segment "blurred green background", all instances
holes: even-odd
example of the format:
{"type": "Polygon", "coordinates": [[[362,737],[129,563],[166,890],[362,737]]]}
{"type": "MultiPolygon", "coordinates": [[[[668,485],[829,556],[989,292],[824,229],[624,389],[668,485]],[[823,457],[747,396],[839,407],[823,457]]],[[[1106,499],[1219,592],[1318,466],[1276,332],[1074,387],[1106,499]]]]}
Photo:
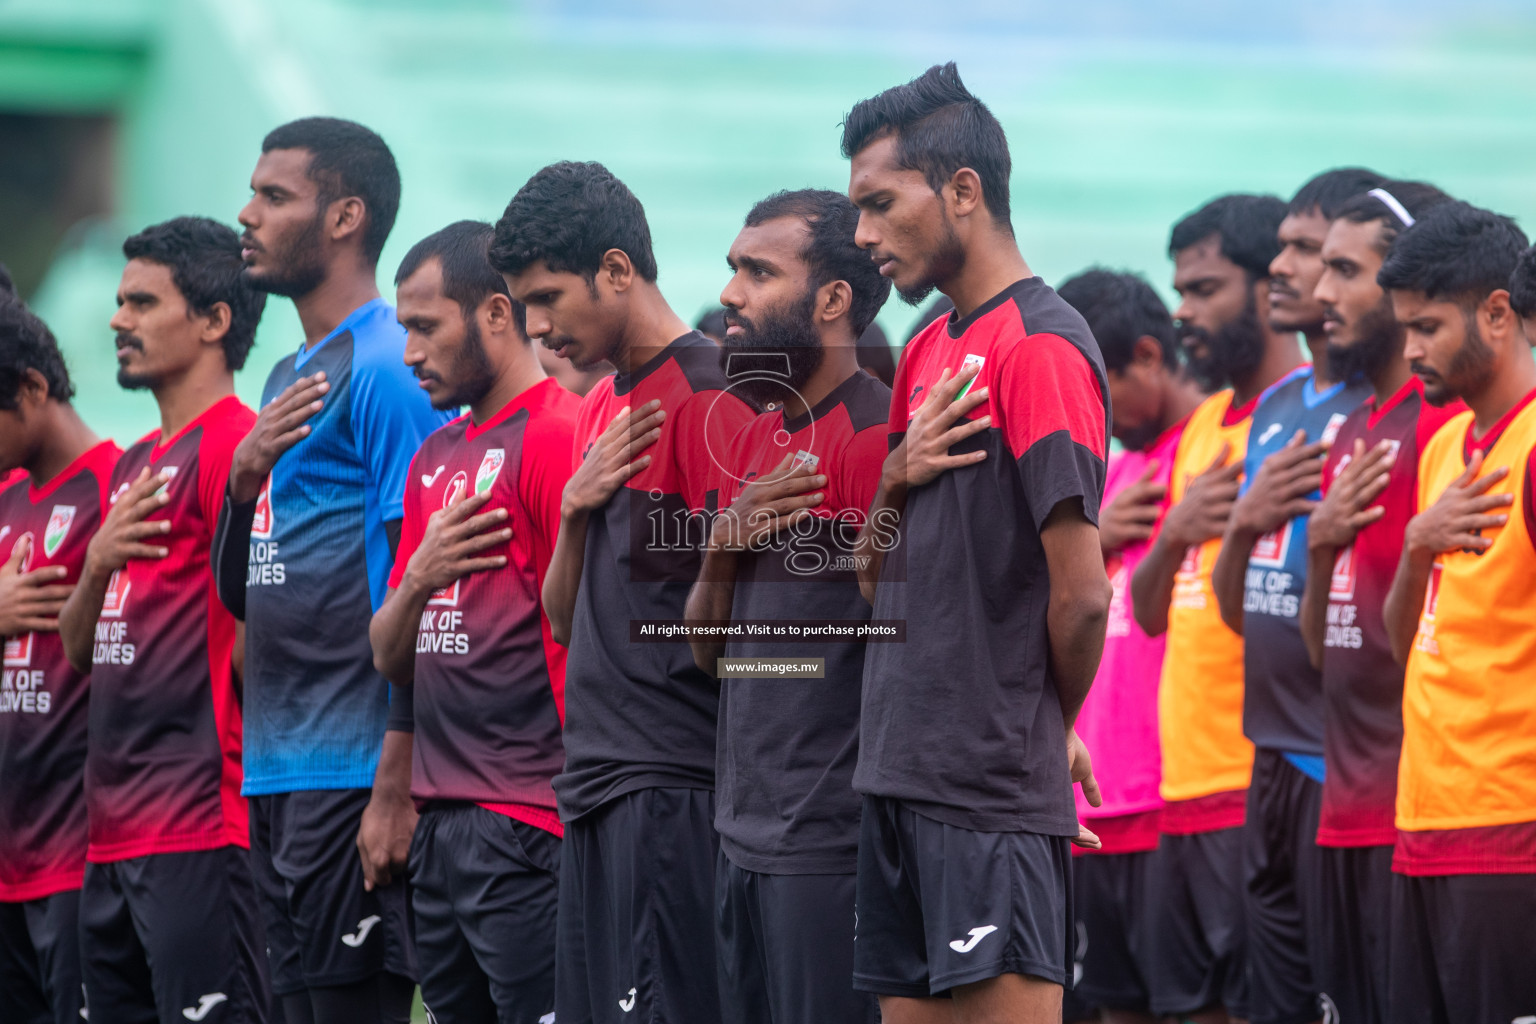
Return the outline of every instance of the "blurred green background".
{"type": "MultiPolygon", "coordinates": [[[[1141,270],[1167,295],[1166,235],[1176,217],[1224,190],[1264,190],[1287,196],[1312,172],[1349,162],[1435,182],[1457,195],[1536,225],[1536,8],[1527,0],[1460,3],[1295,0],[1283,6],[1180,0],[1070,4],[976,0],[959,8],[902,0],[871,4],[785,0],[765,8],[690,0],[501,3],[489,0],[0,0],[0,256],[65,345],[85,413],[97,428],[127,442],[157,423],[151,398],[118,390],[108,322],[126,233],[177,214],[200,213],[234,224],[264,132],[287,119],[316,113],[354,118],[378,130],[393,147],[405,182],[399,219],[380,268],[383,285],[412,241],[457,217],[494,218],[528,174],[555,158],[602,159],[647,205],[665,292],[688,319],[713,301],[725,279],[723,256],[749,204],[779,187],[847,186],[838,146],[840,118],[854,101],[950,58],[1006,125],[1012,143],[1014,224],[1031,265],[1052,282],[1094,263],[1141,270]]],[[[267,369],[301,337],[291,303],[274,297],[239,389],[254,402],[267,369]]],[[[904,339],[915,312],[893,300],[880,318],[895,343],[904,339]]]]}

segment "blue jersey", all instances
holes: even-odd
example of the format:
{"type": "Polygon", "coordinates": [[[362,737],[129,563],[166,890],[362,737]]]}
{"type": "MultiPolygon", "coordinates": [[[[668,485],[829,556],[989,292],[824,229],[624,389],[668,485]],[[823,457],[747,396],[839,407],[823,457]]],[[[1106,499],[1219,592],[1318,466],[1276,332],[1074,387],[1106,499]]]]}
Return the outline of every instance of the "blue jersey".
{"type": "Polygon", "coordinates": [[[372,613],[383,603],[392,559],[384,523],[401,520],[406,474],[423,439],[448,421],[450,414],[435,411],[402,360],[406,336],[391,306],[380,297],[358,308],[321,342],[280,361],[273,369],[263,390],[263,407],[299,378],[324,370],[330,385],[322,409],[310,419],[311,433],[278,459],[258,501],[251,531],[245,598],[246,619],[244,789],[246,795],[372,786],[388,710],[388,684],[374,669],[368,629],[372,613]]]}
{"type": "MultiPolygon", "coordinates": [[[[1301,756],[1293,761],[1308,774],[1318,773],[1323,749],[1323,710],[1320,674],[1311,666],[1299,628],[1299,611],[1307,571],[1307,516],[1299,516],[1258,540],[1249,558],[1244,585],[1244,629],[1245,673],[1244,732],[1256,746],[1301,756]]],[[[1244,466],[1244,490],[1254,478],[1264,460],[1282,449],[1300,429],[1309,443],[1321,439],[1331,441],[1347,416],[1372,393],[1365,382],[1337,383],[1319,392],[1311,366],[1295,370],[1265,392],[1254,411],[1244,466]]]]}

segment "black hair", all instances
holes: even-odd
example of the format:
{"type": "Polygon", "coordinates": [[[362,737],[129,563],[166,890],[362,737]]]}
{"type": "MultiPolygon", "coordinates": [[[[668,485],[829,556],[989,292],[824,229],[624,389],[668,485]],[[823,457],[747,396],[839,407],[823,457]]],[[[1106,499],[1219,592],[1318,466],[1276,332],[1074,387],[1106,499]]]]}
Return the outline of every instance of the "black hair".
{"type": "Polygon", "coordinates": [[[600,269],[603,254],[612,248],[625,252],[639,278],[654,283],[658,272],[645,211],[637,197],[601,163],[562,161],[540,169],[517,191],[496,223],[489,255],[492,266],[500,273],[517,274],[541,260],[551,272],[579,273],[592,283],[600,269]]]}
{"type": "Polygon", "coordinates": [[[1520,254],[1509,281],[1510,303],[1515,312],[1523,318],[1536,317],[1536,245],[1520,254]]]}
{"type": "Polygon", "coordinates": [[[889,387],[893,384],[895,372],[895,360],[887,336],[878,323],[871,323],[859,337],[856,344],[856,356],[859,367],[869,372],[889,387]]]}
{"type": "Polygon", "coordinates": [[[724,306],[712,306],[706,308],[699,316],[694,325],[696,330],[714,339],[724,339],[727,326],[724,315],[729,311],[724,306]]]}
{"type": "Polygon", "coordinates": [[[896,137],[896,157],[899,168],[920,171],[936,193],[964,166],[973,169],[980,179],[983,200],[994,221],[1012,233],[1009,188],[1011,161],[1005,130],[988,108],[964,86],[954,62],[932,66],[920,77],[857,103],[843,120],[842,154],[849,159],[874,142],[890,134],[896,137]]]}
{"type": "Polygon", "coordinates": [[[1179,348],[1172,318],[1166,306],[1151,285],[1138,275],[1095,267],[1081,273],[1061,284],[1057,290],[1060,297],[1083,316],[1100,348],[1106,368],[1120,372],[1133,361],[1135,343],[1144,336],[1154,338],[1160,345],[1163,363],[1172,370],[1179,366],[1179,348]]]}
{"type": "Polygon", "coordinates": [[[45,323],[13,295],[0,296],[0,409],[12,411],[19,406],[19,393],[27,371],[36,370],[46,381],[50,398],[60,401],[69,401],[75,393],[63,356],[55,338],[45,323]]]}
{"type": "Polygon", "coordinates": [[[370,265],[376,266],[396,218],[401,198],[401,183],[397,164],[387,144],[377,133],[356,122],[328,117],[310,117],[293,121],[272,130],[262,142],[262,153],[280,149],[303,149],[312,154],[306,175],[318,188],[317,206],[321,211],[333,201],[354,196],[363,201],[366,219],[363,237],[363,252],[370,265]]]}
{"type": "Polygon", "coordinates": [[[472,317],[478,308],[490,295],[499,293],[510,299],[515,323],[520,334],[526,337],[526,308],[511,296],[504,279],[489,263],[488,252],[493,234],[492,225],[483,221],[460,220],[416,242],[402,260],[393,281],[397,287],[430,259],[437,258],[441,269],[443,295],[457,303],[466,319],[472,317]]]}
{"type": "Polygon", "coordinates": [[[1279,253],[1278,229],[1287,212],[1286,204],[1272,195],[1228,194],[1210,201],[1175,224],[1170,236],[1169,253],[1174,255],[1213,236],[1219,239],[1221,255],[1246,271],[1251,282],[1269,277],[1269,264],[1279,253]]]}
{"type": "Polygon", "coordinates": [[[858,208],[842,193],[819,189],[777,192],[754,205],[745,218],[745,227],[755,227],[775,218],[792,217],[802,220],[809,229],[809,240],[799,254],[810,268],[810,283],[813,290],[838,279],[847,282],[851,291],[849,323],[855,338],[863,333],[888,298],[891,287],[891,280],[881,275],[868,253],[856,244],[855,237],[859,216],[858,208]]]}
{"type": "Polygon", "coordinates": [[[8,268],[4,263],[0,263],[0,297],[15,296],[16,292],[14,281],[10,273],[8,268]]]}
{"type": "Polygon", "coordinates": [[[1378,173],[1365,168],[1349,167],[1329,170],[1315,176],[1301,186],[1288,205],[1288,214],[1303,215],[1315,212],[1330,220],[1339,216],[1339,211],[1345,203],[1388,180],[1378,173]]]}
{"type": "Polygon", "coordinates": [[[1495,290],[1506,289],[1529,241],[1512,219],[1458,200],[1439,204],[1397,237],[1378,274],[1377,281],[1383,289],[1416,292],[1431,300],[1456,301],[1465,310],[1473,308],[1495,290]]]}
{"type": "Polygon", "coordinates": [[[218,302],[228,304],[231,322],[222,340],[226,364],[231,371],[242,368],[254,341],[267,296],[248,283],[244,275],[239,236],[230,228],[208,218],[183,216],[147,228],[123,242],[123,254],[129,259],[142,259],[169,267],[175,285],[194,314],[207,316],[218,302]]]}
{"type": "MultiPolygon", "coordinates": [[[[1384,254],[1405,227],[1402,217],[1381,198],[1368,192],[1354,197],[1344,204],[1335,216],[1353,223],[1367,223],[1374,220],[1381,221],[1382,226],[1377,245],[1384,254]]],[[[1416,220],[1450,198],[1445,192],[1430,184],[1414,181],[1401,181],[1391,180],[1374,187],[1390,195],[1416,220]]]]}

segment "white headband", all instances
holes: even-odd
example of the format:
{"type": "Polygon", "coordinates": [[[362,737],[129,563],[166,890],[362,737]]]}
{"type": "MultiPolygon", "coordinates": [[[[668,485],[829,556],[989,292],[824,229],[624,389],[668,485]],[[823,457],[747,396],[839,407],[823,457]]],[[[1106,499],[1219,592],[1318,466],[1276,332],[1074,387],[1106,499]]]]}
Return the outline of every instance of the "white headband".
{"type": "Polygon", "coordinates": [[[1374,188],[1366,194],[1376,198],[1384,204],[1402,223],[1406,227],[1410,227],[1416,222],[1413,217],[1401,203],[1400,201],[1384,188],[1374,188]]]}

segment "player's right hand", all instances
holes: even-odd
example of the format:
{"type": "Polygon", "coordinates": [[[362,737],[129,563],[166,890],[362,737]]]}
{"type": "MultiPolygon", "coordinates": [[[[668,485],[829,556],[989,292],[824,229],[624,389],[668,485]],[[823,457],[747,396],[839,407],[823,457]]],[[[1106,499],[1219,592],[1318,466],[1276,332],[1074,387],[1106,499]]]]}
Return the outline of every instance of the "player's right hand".
{"type": "Polygon", "coordinates": [[[1202,544],[1224,533],[1238,495],[1242,467],[1241,462],[1226,463],[1232,448],[1224,443],[1218,455],[1208,467],[1190,481],[1181,500],[1170,509],[1163,523],[1161,535],[1179,550],[1202,544]]]}
{"type": "Polygon", "coordinates": [[[171,476],[163,472],[152,475],[146,466],[126,490],[117,496],[87,548],[86,573],[102,576],[123,568],[130,559],[159,559],[168,556],[169,548],[146,542],[171,532],[170,520],[146,521],[148,516],[169,502],[169,495],[161,489],[170,482],[171,476]]]}
{"type": "Polygon", "coordinates": [[[499,568],[508,564],[506,555],[486,556],[481,553],[510,539],[513,530],[504,526],[509,514],[505,507],[479,512],[490,499],[490,491],[461,497],[429,517],[420,543],[407,563],[406,574],[413,583],[430,593],[450,586],[460,578],[475,572],[499,568]]]}
{"type": "Polygon", "coordinates": [[[238,504],[255,500],[278,458],[310,433],[311,428],[306,421],[322,408],[324,395],[330,390],[325,373],[321,372],[298,379],[261,410],[254,425],[233,453],[229,482],[230,497],[238,504]]]}
{"type": "Polygon", "coordinates": [[[1459,550],[1480,554],[1492,545],[1494,539],[1482,535],[1483,531],[1503,527],[1509,515],[1494,510],[1511,506],[1513,494],[1486,494],[1490,488],[1508,476],[1508,467],[1498,467],[1478,479],[1477,474],[1484,461],[1484,453],[1479,449],[1473,455],[1464,472],[1452,482],[1431,506],[1410,520],[1405,536],[1405,544],[1411,550],[1435,554],[1459,550]]]}
{"type": "Polygon", "coordinates": [[[565,486],[562,503],[562,516],[592,512],[604,506],[623,484],[651,464],[652,456],[639,454],[659,439],[665,414],[659,400],[651,400],[637,409],[623,408],[587,451],[580,465],[565,486]]]}
{"type": "Polygon", "coordinates": [[[32,538],[24,535],[14,545],[7,561],[0,569],[0,637],[13,637],[36,631],[55,632],[58,627],[57,616],[74,587],[56,582],[68,575],[65,566],[49,565],[23,573],[21,569],[32,549],[32,538]]]}
{"type": "Polygon", "coordinates": [[[1150,540],[1168,488],[1154,479],[1160,467],[1154,460],[1135,482],[1122,489],[1102,508],[1099,519],[1100,544],[1105,553],[1119,552],[1134,542],[1150,540]]]}
{"type": "Polygon", "coordinates": [[[990,415],[962,422],[963,418],[988,399],[987,388],[976,389],[957,400],[960,390],[980,372],[979,364],[966,365],[954,376],[945,369],[911,419],[901,442],[886,459],[884,470],[888,486],[915,487],[931,482],[945,471],[979,463],[986,458],[986,451],[982,450],[950,455],[952,446],[990,427],[992,420],[990,415]]]}
{"type": "Polygon", "coordinates": [[[791,453],[772,471],[747,484],[732,505],[715,517],[710,536],[710,546],[718,550],[741,551],[756,548],[790,525],[813,514],[810,510],[821,503],[826,496],[817,489],[825,486],[827,478],[804,465],[794,466],[796,455],[791,453]]]}
{"type": "Polygon", "coordinates": [[[1312,513],[1308,525],[1308,548],[1314,550],[1340,550],[1352,544],[1359,531],[1382,517],[1386,509],[1371,504],[1387,486],[1395,456],[1391,444],[1383,440],[1367,452],[1364,439],[1356,439],[1349,461],[1337,473],[1325,494],[1312,513]]]}

